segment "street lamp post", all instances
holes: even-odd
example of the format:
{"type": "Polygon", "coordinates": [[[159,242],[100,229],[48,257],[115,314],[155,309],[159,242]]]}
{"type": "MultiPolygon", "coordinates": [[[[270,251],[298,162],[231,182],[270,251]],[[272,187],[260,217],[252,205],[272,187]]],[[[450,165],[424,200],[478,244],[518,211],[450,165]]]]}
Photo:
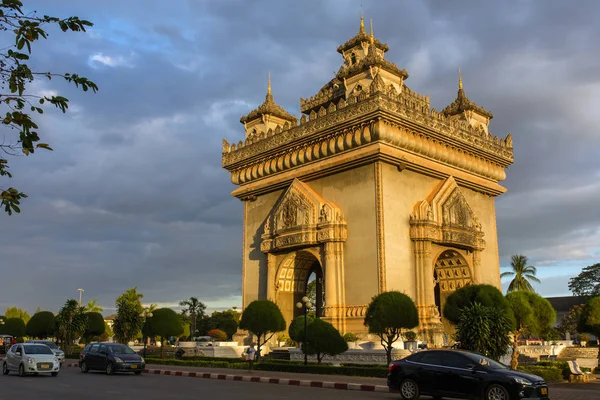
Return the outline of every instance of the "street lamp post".
{"type": "Polygon", "coordinates": [[[144,309],[144,310],[140,315],[140,317],[144,318],[143,337],[144,344],[143,347],[143,357],[146,358],[147,338],[146,334],[147,328],[147,319],[152,317],[154,315],[148,309],[144,309]]]}
{"type": "Polygon", "coordinates": [[[299,310],[300,309],[304,308],[304,342],[303,340],[304,348],[304,365],[307,365],[308,362],[307,357],[307,317],[308,309],[312,307],[312,304],[307,296],[302,297],[302,301],[297,303],[296,306],[299,310]]]}
{"type": "Polygon", "coordinates": [[[78,289],[79,295],[79,303],[81,307],[82,304],[82,294],[84,291],[84,289],[80,288],[78,289]]]}

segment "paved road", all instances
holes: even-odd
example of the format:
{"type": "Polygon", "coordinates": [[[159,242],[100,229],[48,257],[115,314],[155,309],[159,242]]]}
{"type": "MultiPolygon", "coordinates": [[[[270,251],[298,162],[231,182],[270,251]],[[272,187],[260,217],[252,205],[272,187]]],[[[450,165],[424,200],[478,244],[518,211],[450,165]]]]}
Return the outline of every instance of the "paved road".
{"type": "MultiPolygon", "coordinates": [[[[132,399],[157,400],[171,399],[194,400],[212,395],[219,399],[247,399],[252,400],[277,399],[304,400],[308,398],[312,400],[329,400],[333,397],[341,399],[384,400],[398,399],[399,395],[380,393],[350,391],[257,383],[218,380],[158,375],[148,375],[136,376],[127,374],[108,376],[102,373],[81,374],[76,368],[64,368],[56,379],[49,376],[29,376],[22,379],[15,375],[0,376],[0,399],[37,400],[41,399],[82,400],[132,399]]],[[[551,386],[551,400],[600,400],[600,384],[551,386]]]]}
{"type": "Polygon", "coordinates": [[[80,400],[134,399],[155,400],[173,399],[194,400],[208,396],[218,399],[236,399],[263,400],[267,399],[312,400],[331,400],[332,396],[344,399],[384,400],[397,399],[397,395],[381,393],[346,391],[327,389],[244,382],[212,380],[197,378],[151,375],[136,376],[127,374],[108,376],[102,373],[81,374],[76,368],[66,368],[55,378],[48,376],[30,376],[22,378],[12,374],[8,376],[0,376],[0,399],[37,400],[41,399],[80,400]]]}

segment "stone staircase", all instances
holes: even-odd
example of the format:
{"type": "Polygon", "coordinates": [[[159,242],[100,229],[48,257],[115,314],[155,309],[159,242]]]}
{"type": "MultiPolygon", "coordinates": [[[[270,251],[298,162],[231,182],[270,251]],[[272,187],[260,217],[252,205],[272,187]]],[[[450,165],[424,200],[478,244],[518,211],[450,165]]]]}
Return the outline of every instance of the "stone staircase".
{"type": "Polygon", "coordinates": [[[584,358],[598,359],[598,348],[574,347],[568,347],[563,349],[560,353],[558,357],[559,360],[574,360],[584,358]]]}
{"type": "Polygon", "coordinates": [[[288,349],[273,349],[270,353],[266,354],[263,358],[266,360],[290,360],[290,353],[288,349]]]}
{"type": "Polygon", "coordinates": [[[537,363],[538,359],[535,357],[528,356],[524,354],[519,354],[518,357],[518,364],[521,365],[533,365],[537,363]]]}

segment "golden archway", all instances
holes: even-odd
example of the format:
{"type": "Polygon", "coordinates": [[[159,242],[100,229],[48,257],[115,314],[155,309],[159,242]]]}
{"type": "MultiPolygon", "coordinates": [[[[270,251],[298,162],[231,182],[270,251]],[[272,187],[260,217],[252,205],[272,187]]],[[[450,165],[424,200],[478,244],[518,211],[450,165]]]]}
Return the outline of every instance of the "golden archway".
{"type": "Polygon", "coordinates": [[[470,268],[464,257],[455,250],[447,250],[440,254],[435,263],[434,270],[434,279],[435,285],[434,289],[435,303],[439,313],[446,332],[451,329],[451,325],[443,316],[442,312],[448,296],[458,289],[472,283],[472,276],[470,268]]]}

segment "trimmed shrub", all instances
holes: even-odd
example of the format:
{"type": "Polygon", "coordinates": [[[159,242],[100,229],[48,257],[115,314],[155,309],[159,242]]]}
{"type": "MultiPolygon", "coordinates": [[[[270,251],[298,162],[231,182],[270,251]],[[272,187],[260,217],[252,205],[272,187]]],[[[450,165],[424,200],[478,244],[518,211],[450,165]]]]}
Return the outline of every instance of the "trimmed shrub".
{"type": "Polygon", "coordinates": [[[543,378],[547,382],[555,382],[563,380],[563,372],[559,367],[541,366],[536,365],[532,366],[522,366],[518,368],[519,370],[539,376],[543,378]]]}
{"type": "Polygon", "coordinates": [[[26,325],[26,333],[28,337],[43,339],[54,335],[54,316],[52,312],[48,311],[40,311],[32,316],[26,325]]]}
{"type": "Polygon", "coordinates": [[[223,341],[227,340],[227,333],[219,329],[213,329],[208,332],[208,335],[212,338],[217,341],[223,341]]]}
{"type": "Polygon", "coordinates": [[[551,367],[560,369],[562,374],[562,377],[564,380],[568,380],[570,375],[570,369],[567,361],[539,361],[539,362],[535,364],[535,366],[546,367],[551,367]]]}
{"type": "Polygon", "coordinates": [[[343,335],[343,339],[347,342],[355,342],[359,339],[358,338],[354,333],[348,332],[343,335]]]}

